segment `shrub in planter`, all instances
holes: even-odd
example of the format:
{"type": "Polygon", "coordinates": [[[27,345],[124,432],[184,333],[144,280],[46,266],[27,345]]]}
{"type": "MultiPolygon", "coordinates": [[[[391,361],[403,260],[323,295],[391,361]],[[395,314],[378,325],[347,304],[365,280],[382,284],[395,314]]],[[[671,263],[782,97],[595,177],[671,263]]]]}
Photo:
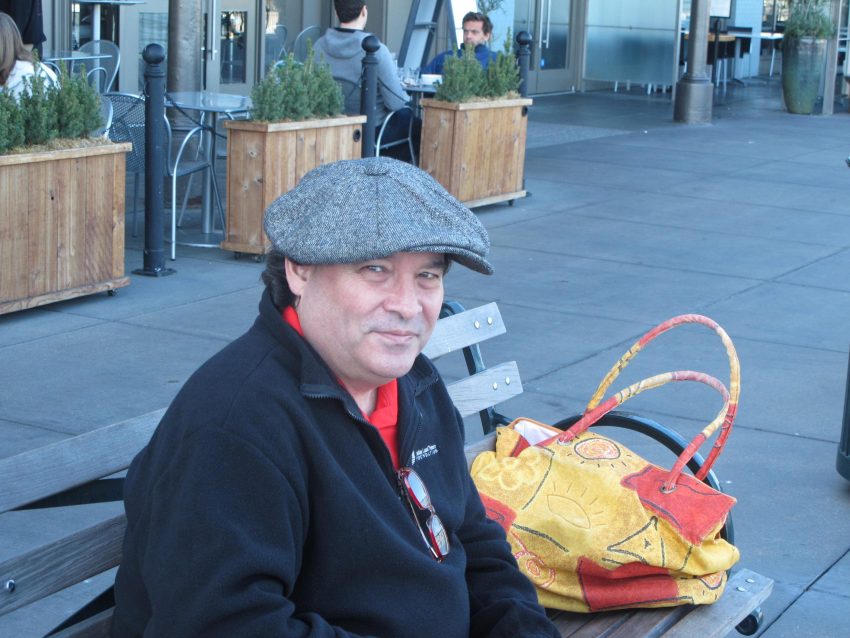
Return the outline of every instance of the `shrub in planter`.
{"type": "Polygon", "coordinates": [[[438,84],[434,99],[423,99],[423,129],[419,164],[457,198],[471,207],[524,197],[524,163],[527,126],[527,108],[533,101],[519,96],[520,75],[517,61],[510,49],[510,37],[504,48],[484,71],[475,58],[473,48],[465,45],[462,56],[446,58],[442,81],[438,84]]]}
{"type": "Polygon", "coordinates": [[[85,69],[83,65],[81,76],[70,76],[64,66],[60,67],[59,86],[55,86],[40,73],[24,80],[25,88],[18,101],[6,92],[0,93],[0,154],[37,150],[30,147],[38,147],[42,150],[75,146],[73,140],[86,139],[103,124],[100,103],[100,95],[85,81],[85,69]]]}
{"type": "Polygon", "coordinates": [[[329,67],[313,56],[312,45],[308,45],[307,60],[302,64],[291,54],[270,70],[252,91],[251,119],[226,121],[224,125],[228,131],[227,174],[227,205],[225,237],[220,247],[237,253],[264,254],[270,246],[262,225],[264,211],[274,199],[295,186],[304,174],[323,163],[360,157],[361,128],[366,116],[343,116],[343,93],[334,79],[329,67]]]}
{"type": "Polygon", "coordinates": [[[0,273],[0,314],[102,291],[111,291],[130,283],[124,273],[124,156],[130,144],[114,144],[106,140],[88,140],[92,131],[102,125],[99,96],[82,78],[71,77],[62,69],[57,87],[38,74],[25,81],[25,88],[17,100],[6,92],[0,93],[0,254],[5,257],[0,273]]]}

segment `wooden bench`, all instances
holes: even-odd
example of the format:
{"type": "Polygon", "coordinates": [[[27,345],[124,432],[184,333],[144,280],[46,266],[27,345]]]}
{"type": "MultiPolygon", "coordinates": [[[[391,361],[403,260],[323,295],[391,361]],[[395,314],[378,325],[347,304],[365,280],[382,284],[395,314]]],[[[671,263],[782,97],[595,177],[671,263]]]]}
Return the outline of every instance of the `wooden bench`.
{"type": "MultiPolygon", "coordinates": [[[[34,510],[120,500],[121,479],[112,476],[126,469],[139,450],[147,443],[165,410],[157,411],[1,460],[0,473],[5,487],[0,493],[0,514],[23,509],[34,510]]],[[[51,530],[53,538],[0,562],[0,618],[114,568],[119,564],[126,520],[119,509],[68,530],[51,530]]],[[[733,575],[721,600],[712,606],[583,614],[551,613],[564,636],[723,636],[743,621],[755,632],[758,617],[753,614],[772,589],[772,581],[742,568],[733,575]]],[[[516,362],[485,367],[477,343],[506,332],[495,303],[462,312],[458,305],[446,304],[445,318],[441,319],[425,351],[432,359],[462,351],[470,375],[448,385],[453,399],[464,417],[480,413],[486,437],[467,446],[468,459],[493,446],[493,427],[508,420],[494,410],[496,405],[523,392],[516,362]]],[[[112,612],[111,590],[61,625],[51,634],[60,638],[94,638],[108,635],[112,612]]],[[[611,417],[645,430],[651,422],[622,414],[611,417]]],[[[668,445],[675,445],[676,435],[658,426],[658,437],[668,445]]],[[[109,575],[102,587],[109,587],[109,575]]]]}

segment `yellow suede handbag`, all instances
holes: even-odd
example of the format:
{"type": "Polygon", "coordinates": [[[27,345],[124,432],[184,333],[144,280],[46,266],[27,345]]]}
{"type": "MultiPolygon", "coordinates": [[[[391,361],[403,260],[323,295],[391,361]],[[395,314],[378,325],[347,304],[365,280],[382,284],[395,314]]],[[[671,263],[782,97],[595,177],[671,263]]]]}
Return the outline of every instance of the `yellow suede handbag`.
{"type": "Polygon", "coordinates": [[[635,343],[610,370],[594,394],[581,418],[565,431],[528,419],[519,419],[497,431],[496,451],[482,453],[474,461],[470,471],[490,517],[501,524],[521,569],[535,585],[541,605],[551,608],[585,612],[634,607],[659,607],[686,604],[707,604],[718,600],[726,584],[726,573],[739,559],[738,549],[719,536],[735,499],[702,482],[725,445],[732,428],[740,391],[740,368],[734,346],[725,331],[710,318],[699,315],[679,315],[655,327],[635,343]],[[612,409],[645,390],[681,380],[704,383],[721,393],[723,406],[715,418],[689,444],[669,470],[653,465],[615,440],[587,429],[612,409]],[[717,332],[726,349],[731,370],[729,388],[711,375],[687,370],[663,373],[640,381],[601,402],[608,388],[637,352],[658,335],[684,323],[702,324],[717,332]],[[697,476],[682,473],[687,462],[716,431],[718,437],[697,476]]]}

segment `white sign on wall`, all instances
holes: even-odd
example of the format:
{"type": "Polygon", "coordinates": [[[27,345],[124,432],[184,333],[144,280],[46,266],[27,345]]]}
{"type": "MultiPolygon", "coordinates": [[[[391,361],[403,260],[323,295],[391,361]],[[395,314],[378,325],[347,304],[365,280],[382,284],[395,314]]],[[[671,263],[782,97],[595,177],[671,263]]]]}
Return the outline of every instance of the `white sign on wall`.
{"type": "Polygon", "coordinates": [[[731,18],[731,0],[710,0],[710,8],[709,13],[710,17],[727,18],[731,18]]]}

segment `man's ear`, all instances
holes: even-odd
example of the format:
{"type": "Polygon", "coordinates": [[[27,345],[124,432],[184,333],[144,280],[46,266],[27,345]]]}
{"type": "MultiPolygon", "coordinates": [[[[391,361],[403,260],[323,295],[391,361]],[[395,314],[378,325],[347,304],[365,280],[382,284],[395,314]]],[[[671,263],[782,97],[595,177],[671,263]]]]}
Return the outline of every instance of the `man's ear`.
{"type": "Polygon", "coordinates": [[[293,295],[300,297],[312,273],[313,267],[309,265],[299,264],[285,257],[285,272],[288,286],[293,295]]]}

